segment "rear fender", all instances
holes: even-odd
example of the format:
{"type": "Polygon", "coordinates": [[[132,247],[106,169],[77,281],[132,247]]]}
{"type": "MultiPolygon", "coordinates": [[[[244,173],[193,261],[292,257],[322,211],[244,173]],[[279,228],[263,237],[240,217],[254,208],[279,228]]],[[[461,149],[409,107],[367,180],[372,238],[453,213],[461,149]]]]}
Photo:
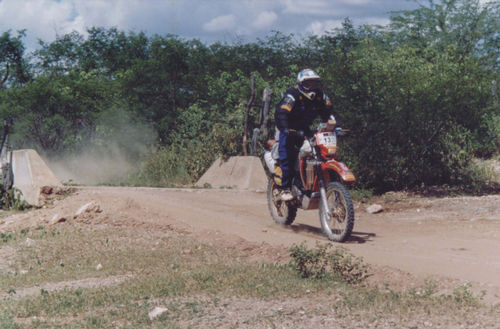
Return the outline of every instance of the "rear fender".
{"type": "Polygon", "coordinates": [[[330,160],[321,164],[322,170],[325,174],[325,177],[328,171],[332,171],[332,170],[337,173],[340,178],[345,182],[353,182],[356,180],[354,175],[348,167],[342,162],[341,162],[334,160],[330,160]]]}

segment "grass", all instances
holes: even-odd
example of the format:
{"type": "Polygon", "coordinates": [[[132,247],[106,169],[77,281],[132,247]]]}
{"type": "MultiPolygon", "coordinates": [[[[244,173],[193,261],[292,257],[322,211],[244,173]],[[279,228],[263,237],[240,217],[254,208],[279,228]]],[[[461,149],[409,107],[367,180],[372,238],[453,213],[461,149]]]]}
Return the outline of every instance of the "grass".
{"type": "MultiPolygon", "coordinates": [[[[231,309],[234,299],[248,300],[249,308],[255,302],[268,302],[273,305],[287,299],[300,300],[306,298],[326,300],[325,306],[312,301],[312,307],[320,313],[332,309],[341,314],[346,312],[375,314],[379,312],[407,314],[450,311],[481,310],[480,297],[473,294],[467,286],[459,287],[452,295],[436,296],[433,285],[429,284],[426,290],[403,292],[374,288],[361,284],[350,284],[333,276],[312,278],[303,278],[293,265],[274,263],[260,263],[249,261],[235,246],[223,247],[204,244],[188,236],[169,231],[77,225],[62,225],[55,229],[26,229],[11,233],[4,241],[0,239],[0,248],[7,246],[16,250],[15,261],[5,270],[0,270],[0,293],[11,296],[0,299],[0,328],[155,328],[206,327],[207,323],[223,323],[232,319],[224,310],[231,309]],[[126,276],[127,280],[94,288],[75,285],[63,290],[54,290],[39,284],[93,278],[98,282],[108,277],[126,276]],[[170,310],[151,322],[147,313],[160,304],[170,310]],[[35,294],[19,296],[25,287],[41,287],[35,294]],[[96,264],[102,264],[102,269],[97,269],[96,264]],[[34,241],[30,244],[26,243],[27,238],[34,241]]],[[[262,317],[252,314],[247,317],[248,325],[258,326],[277,323],[289,317],[299,316],[300,308],[284,312],[277,310],[262,317]]]]}
{"type": "Polygon", "coordinates": [[[357,189],[350,189],[349,192],[353,200],[353,201],[360,202],[365,202],[365,203],[369,202],[373,199],[374,195],[373,191],[371,190],[359,188],[357,189]]]}

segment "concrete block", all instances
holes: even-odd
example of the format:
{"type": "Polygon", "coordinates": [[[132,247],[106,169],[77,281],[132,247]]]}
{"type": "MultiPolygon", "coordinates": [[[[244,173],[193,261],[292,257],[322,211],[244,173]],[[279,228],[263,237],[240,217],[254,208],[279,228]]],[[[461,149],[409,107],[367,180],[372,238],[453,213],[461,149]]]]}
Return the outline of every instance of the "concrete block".
{"type": "Polygon", "coordinates": [[[225,161],[221,158],[217,159],[212,165],[198,181],[195,185],[200,186],[208,184],[215,188],[226,187],[241,189],[248,189],[252,190],[265,191],[267,186],[267,176],[265,172],[260,159],[254,156],[234,156],[225,161]]]}
{"type": "Polygon", "coordinates": [[[13,186],[21,191],[23,195],[23,199],[31,205],[36,206],[41,206],[42,201],[40,197],[42,188],[46,186],[63,186],[36,151],[32,149],[24,149],[22,150],[17,150],[12,152],[12,156],[13,186]]]}

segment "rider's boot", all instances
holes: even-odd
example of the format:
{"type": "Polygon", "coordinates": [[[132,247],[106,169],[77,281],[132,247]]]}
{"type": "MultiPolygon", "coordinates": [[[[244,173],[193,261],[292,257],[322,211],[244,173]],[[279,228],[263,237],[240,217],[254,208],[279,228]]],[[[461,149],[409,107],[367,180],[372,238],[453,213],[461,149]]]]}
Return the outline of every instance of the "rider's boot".
{"type": "Polygon", "coordinates": [[[286,188],[282,190],[280,196],[281,200],[286,201],[291,201],[294,197],[290,190],[291,189],[286,188]]]}

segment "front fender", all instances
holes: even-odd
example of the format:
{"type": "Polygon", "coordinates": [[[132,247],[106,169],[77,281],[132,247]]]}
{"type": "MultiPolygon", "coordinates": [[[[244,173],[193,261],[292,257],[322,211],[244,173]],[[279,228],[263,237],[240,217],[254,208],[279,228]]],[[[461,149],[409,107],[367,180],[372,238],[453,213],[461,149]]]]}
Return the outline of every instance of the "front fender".
{"type": "Polygon", "coordinates": [[[344,163],[336,161],[337,160],[330,160],[321,164],[322,170],[323,172],[327,172],[328,170],[332,170],[336,172],[344,182],[353,182],[356,180],[354,175],[351,171],[344,163]]]}

